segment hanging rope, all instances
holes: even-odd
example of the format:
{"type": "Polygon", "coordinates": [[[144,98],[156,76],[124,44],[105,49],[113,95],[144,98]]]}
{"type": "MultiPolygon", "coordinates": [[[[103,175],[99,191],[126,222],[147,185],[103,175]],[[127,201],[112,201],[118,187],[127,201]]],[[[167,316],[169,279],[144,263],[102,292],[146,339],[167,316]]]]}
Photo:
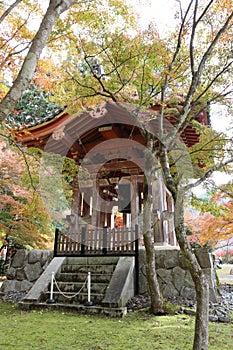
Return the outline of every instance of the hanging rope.
{"type": "Polygon", "coordinates": [[[69,295],[61,291],[61,289],[60,289],[56,280],[54,276],[54,279],[53,277],[55,285],[61,295],[62,295],[66,298],[70,299],[75,297],[81,293],[81,292],[84,288],[88,280],[88,276],[87,275],[86,280],[85,280],[83,285],[78,292],[72,295],[69,295]]]}

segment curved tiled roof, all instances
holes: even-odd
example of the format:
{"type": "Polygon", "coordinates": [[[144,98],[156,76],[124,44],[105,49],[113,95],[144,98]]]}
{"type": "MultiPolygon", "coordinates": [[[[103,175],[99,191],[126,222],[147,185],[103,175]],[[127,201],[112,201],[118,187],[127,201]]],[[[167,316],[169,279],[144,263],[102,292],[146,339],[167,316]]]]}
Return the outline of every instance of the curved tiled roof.
{"type": "Polygon", "coordinates": [[[23,130],[40,125],[55,118],[59,114],[64,111],[64,108],[49,100],[49,96],[43,91],[41,91],[34,87],[29,88],[31,89],[26,90],[21,99],[17,104],[15,110],[6,118],[5,125],[9,128],[16,130],[23,130]]]}
{"type": "MultiPolygon", "coordinates": [[[[132,117],[127,109],[111,102],[105,102],[99,109],[105,109],[104,115],[98,115],[98,108],[95,109],[95,116],[91,110],[85,110],[72,116],[64,111],[57,116],[46,121],[36,126],[28,128],[25,130],[19,130],[16,134],[17,141],[21,142],[27,146],[43,148],[47,147],[49,141],[49,150],[52,152],[63,154],[69,147],[71,154],[77,154],[81,157],[99,142],[101,142],[105,139],[113,139],[117,137],[126,138],[130,138],[136,140],[142,144],[145,142],[140,131],[132,117]],[[103,130],[103,125],[112,125],[111,130],[103,130]]],[[[182,132],[181,137],[188,148],[198,141],[198,136],[191,124],[182,132]]],[[[198,115],[197,120],[204,125],[208,125],[207,112],[204,110],[198,115]]],[[[156,117],[148,123],[152,133],[156,135],[158,126],[156,117]]],[[[175,116],[167,116],[167,128],[169,129],[176,120],[175,116]]]]}

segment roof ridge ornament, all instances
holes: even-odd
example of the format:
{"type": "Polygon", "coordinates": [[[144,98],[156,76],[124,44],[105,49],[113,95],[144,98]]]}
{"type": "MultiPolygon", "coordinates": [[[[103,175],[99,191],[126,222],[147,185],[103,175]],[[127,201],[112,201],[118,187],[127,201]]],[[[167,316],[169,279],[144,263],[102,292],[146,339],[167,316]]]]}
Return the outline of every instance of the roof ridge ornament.
{"type": "Polygon", "coordinates": [[[63,125],[64,126],[60,127],[53,132],[52,134],[52,138],[56,141],[58,141],[64,138],[65,136],[65,131],[64,133],[65,126],[63,125]]]}
{"type": "Polygon", "coordinates": [[[104,116],[107,112],[106,106],[106,102],[104,102],[102,103],[95,108],[94,108],[90,110],[88,110],[89,113],[92,118],[100,118],[104,116]]]}

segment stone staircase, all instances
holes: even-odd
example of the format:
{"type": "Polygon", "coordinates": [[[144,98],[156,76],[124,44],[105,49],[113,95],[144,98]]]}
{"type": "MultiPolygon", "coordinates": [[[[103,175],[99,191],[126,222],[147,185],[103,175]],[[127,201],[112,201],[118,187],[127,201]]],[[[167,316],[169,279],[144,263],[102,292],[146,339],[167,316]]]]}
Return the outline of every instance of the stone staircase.
{"type": "MultiPolygon", "coordinates": [[[[88,271],[91,275],[91,300],[94,305],[100,305],[103,300],[119,258],[115,257],[105,257],[97,258],[99,257],[77,258],[74,257],[66,259],[65,263],[63,263],[60,270],[55,277],[56,282],[54,285],[53,299],[58,303],[67,304],[76,304],[85,305],[88,300],[87,281],[88,271]]],[[[47,292],[43,294],[41,301],[49,300],[50,296],[50,284],[47,292]]]]}
{"type": "Polygon", "coordinates": [[[39,278],[22,301],[19,302],[19,308],[23,310],[32,310],[51,309],[66,312],[74,312],[88,314],[100,314],[112,317],[123,317],[127,312],[126,303],[135,294],[135,266],[134,257],[120,257],[103,256],[99,257],[55,257],[44,272],[39,278]],[[88,303],[88,294],[86,281],[89,271],[91,275],[91,303],[88,303]],[[55,281],[51,300],[51,279],[53,273],[55,277],[55,281]]]}

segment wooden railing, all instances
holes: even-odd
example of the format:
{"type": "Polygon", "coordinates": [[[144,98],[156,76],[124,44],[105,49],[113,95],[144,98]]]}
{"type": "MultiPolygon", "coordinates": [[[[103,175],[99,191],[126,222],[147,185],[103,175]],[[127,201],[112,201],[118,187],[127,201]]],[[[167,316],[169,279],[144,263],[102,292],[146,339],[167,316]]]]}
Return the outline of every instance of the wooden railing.
{"type": "Polygon", "coordinates": [[[87,230],[86,226],[82,228],[80,232],[70,234],[64,233],[57,229],[55,233],[54,254],[56,256],[87,256],[120,255],[124,256],[131,255],[137,255],[138,251],[138,227],[136,224],[135,229],[125,227],[112,229],[106,227],[87,230]]]}

